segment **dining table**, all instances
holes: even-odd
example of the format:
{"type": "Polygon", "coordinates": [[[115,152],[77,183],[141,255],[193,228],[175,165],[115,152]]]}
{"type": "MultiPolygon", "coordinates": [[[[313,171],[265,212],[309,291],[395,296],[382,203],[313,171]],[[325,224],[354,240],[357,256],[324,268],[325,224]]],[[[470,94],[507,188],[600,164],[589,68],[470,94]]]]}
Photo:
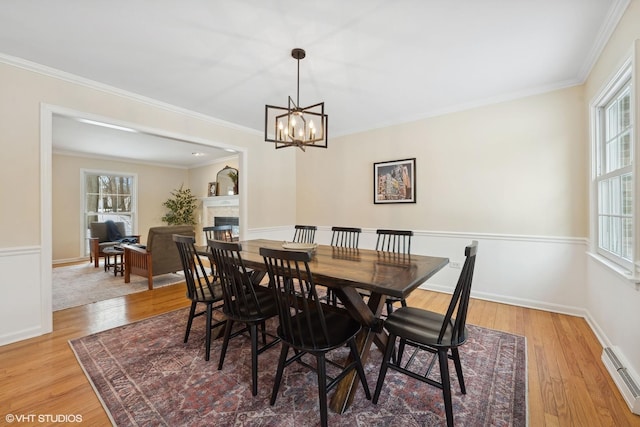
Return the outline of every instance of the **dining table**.
{"type": "MultiPolygon", "coordinates": [[[[326,245],[314,245],[308,249],[313,255],[308,264],[315,283],[331,288],[343,306],[363,327],[356,340],[362,362],[366,363],[371,348],[373,344],[382,349],[386,346],[387,336],[384,331],[381,317],[387,296],[407,298],[410,293],[448,264],[448,258],[422,255],[402,254],[367,249],[345,248],[326,245]]],[[[287,242],[264,239],[240,241],[241,255],[246,267],[252,269],[254,277],[259,280],[267,273],[263,257],[259,254],[260,248],[283,249],[287,242]]],[[[358,385],[356,372],[352,371],[337,384],[329,405],[336,413],[343,413],[352,402],[358,385]]],[[[206,248],[198,252],[206,253],[206,248]]]]}

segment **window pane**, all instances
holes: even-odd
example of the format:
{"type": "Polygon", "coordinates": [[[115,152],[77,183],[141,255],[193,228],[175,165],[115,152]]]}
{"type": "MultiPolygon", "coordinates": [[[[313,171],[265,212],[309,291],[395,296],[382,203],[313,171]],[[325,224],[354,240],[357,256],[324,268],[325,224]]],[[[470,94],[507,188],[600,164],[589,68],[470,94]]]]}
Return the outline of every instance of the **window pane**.
{"type": "Polygon", "coordinates": [[[620,137],[620,152],[621,156],[620,161],[622,167],[631,165],[632,154],[631,147],[632,149],[631,140],[631,136],[630,131],[625,131],[620,137]]]}
{"type": "Polygon", "coordinates": [[[608,173],[615,170],[619,168],[618,140],[614,139],[606,143],[606,151],[605,155],[606,159],[606,168],[605,172],[608,173]]]}
{"type": "Polygon", "coordinates": [[[610,189],[609,193],[610,197],[610,213],[612,214],[619,215],[621,212],[621,182],[620,177],[614,177],[610,179],[610,189]]]}
{"type": "Polygon", "coordinates": [[[614,103],[607,108],[606,127],[606,135],[605,140],[608,141],[615,137],[618,132],[617,105],[618,104],[614,103]]]}
{"type": "Polygon", "coordinates": [[[627,128],[630,124],[630,92],[628,88],[622,95],[619,104],[619,111],[618,113],[620,121],[620,129],[621,131],[627,128]]]}
{"type": "Polygon", "coordinates": [[[606,214],[610,213],[609,204],[609,181],[604,180],[599,182],[598,207],[598,214],[606,214]]]}
{"type": "Polygon", "coordinates": [[[631,218],[624,218],[622,221],[622,251],[620,255],[623,258],[629,261],[633,260],[632,259],[632,245],[633,239],[632,230],[633,230],[631,218]]]}
{"type": "Polygon", "coordinates": [[[610,251],[610,239],[609,224],[608,217],[604,216],[599,216],[599,247],[607,251],[610,251]]]}
{"type": "Polygon", "coordinates": [[[626,174],[621,177],[622,181],[621,208],[621,213],[624,215],[631,216],[633,212],[633,203],[632,180],[632,174],[626,174]]]}

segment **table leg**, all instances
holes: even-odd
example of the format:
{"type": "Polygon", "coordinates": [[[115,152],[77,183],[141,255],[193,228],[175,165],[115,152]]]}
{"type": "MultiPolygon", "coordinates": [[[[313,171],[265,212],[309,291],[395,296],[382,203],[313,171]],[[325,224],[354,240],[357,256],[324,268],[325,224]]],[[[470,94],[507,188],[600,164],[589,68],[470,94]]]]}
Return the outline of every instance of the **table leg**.
{"type": "MultiPolygon", "coordinates": [[[[363,328],[356,338],[356,343],[363,365],[368,359],[372,343],[384,339],[377,336],[385,334],[382,332],[376,332],[376,330],[381,330],[380,319],[380,315],[384,306],[385,298],[379,294],[373,294],[369,297],[368,306],[364,301],[361,295],[353,288],[344,288],[336,291],[337,296],[345,306],[361,323],[367,327],[363,328]]],[[[349,374],[344,377],[336,386],[336,390],[331,399],[330,404],[330,408],[334,411],[341,414],[345,411],[353,401],[359,382],[356,371],[352,370],[349,374]]],[[[347,364],[352,360],[350,355],[347,364]]]]}
{"type": "Polygon", "coordinates": [[[117,276],[118,272],[120,272],[122,277],[123,273],[123,254],[119,253],[115,253],[117,254],[114,254],[114,276],[118,277],[117,276]]]}

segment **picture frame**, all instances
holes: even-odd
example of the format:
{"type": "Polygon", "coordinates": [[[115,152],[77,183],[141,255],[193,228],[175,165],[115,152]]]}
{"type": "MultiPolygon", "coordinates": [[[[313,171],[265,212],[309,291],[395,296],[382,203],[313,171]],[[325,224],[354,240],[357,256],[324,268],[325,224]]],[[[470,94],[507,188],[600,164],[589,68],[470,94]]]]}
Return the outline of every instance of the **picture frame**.
{"type": "Polygon", "coordinates": [[[217,195],[217,190],[216,192],[217,186],[217,182],[209,182],[208,186],[207,195],[208,197],[212,197],[217,195]]]}
{"type": "Polygon", "coordinates": [[[374,163],[373,168],[373,186],[374,204],[407,203],[416,203],[416,158],[379,162],[374,163]]]}

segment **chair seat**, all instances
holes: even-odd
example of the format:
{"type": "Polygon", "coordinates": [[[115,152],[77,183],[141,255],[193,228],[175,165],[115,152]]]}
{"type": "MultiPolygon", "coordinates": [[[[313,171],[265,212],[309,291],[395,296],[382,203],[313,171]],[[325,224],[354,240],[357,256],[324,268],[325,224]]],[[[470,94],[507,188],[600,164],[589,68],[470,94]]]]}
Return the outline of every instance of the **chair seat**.
{"type": "MultiPolygon", "coordinates": [[[[197,302],[203,303],[218,302],[223,300],[222,288],[219,282],[215,282],[211,284],[212,291],[207,287],[203,287],[201,295],[200,292],[191,299],[197,302]]],[[[189,294],[187,292],[187,298],[190,298],[189,294]]]]}
{"type": "Polygon", "coordinates": [[[271,290],[267,288],[256,286],[254,289],[256,300],[251,299],[249,298],[239,306],[233,308],[241,310],[239,313],[232,313],[232,308],[226,307],[225,313],[228,318],[245,322],[258,322],[273,317],[277,315],[277,303],[271,290]]]}
{"type": "Polygon", "coordinates": [[[451,319],[440,344],[438,344],[439,334],[443,324],[445,316],[441,314],[413,307],[401,307],[389,315],[384,324],[385,328],[390,332],[397,336],[408,339],[412,341],[433,347],[455,347],[465,343],[467,336],[466,327],[463,334],[457,338],[455,342],[452,342],[452,336],[453,326],[455,319],[451,319]]]}
{"type": "Polygon", "coordinates": [[[293,316],[291,322],[293,326],[292,332],[295,336],[289,336],[284,333],[282,326],[278,326],[277,333],[280,338],[294,347],[308,351],[324,351],[333,349],[344,345],[344,343],[356,335],[361,330],[361,325],[349,316],[336,312],[325,312],[324,315],[327,330],[331,331],[325,339],[326,333],[322,329],[319,316],[311,316],[309,320],[304,314],[293,316]],[[305,342],[305,347],[295,345],[294,343],[305,342]]]}

